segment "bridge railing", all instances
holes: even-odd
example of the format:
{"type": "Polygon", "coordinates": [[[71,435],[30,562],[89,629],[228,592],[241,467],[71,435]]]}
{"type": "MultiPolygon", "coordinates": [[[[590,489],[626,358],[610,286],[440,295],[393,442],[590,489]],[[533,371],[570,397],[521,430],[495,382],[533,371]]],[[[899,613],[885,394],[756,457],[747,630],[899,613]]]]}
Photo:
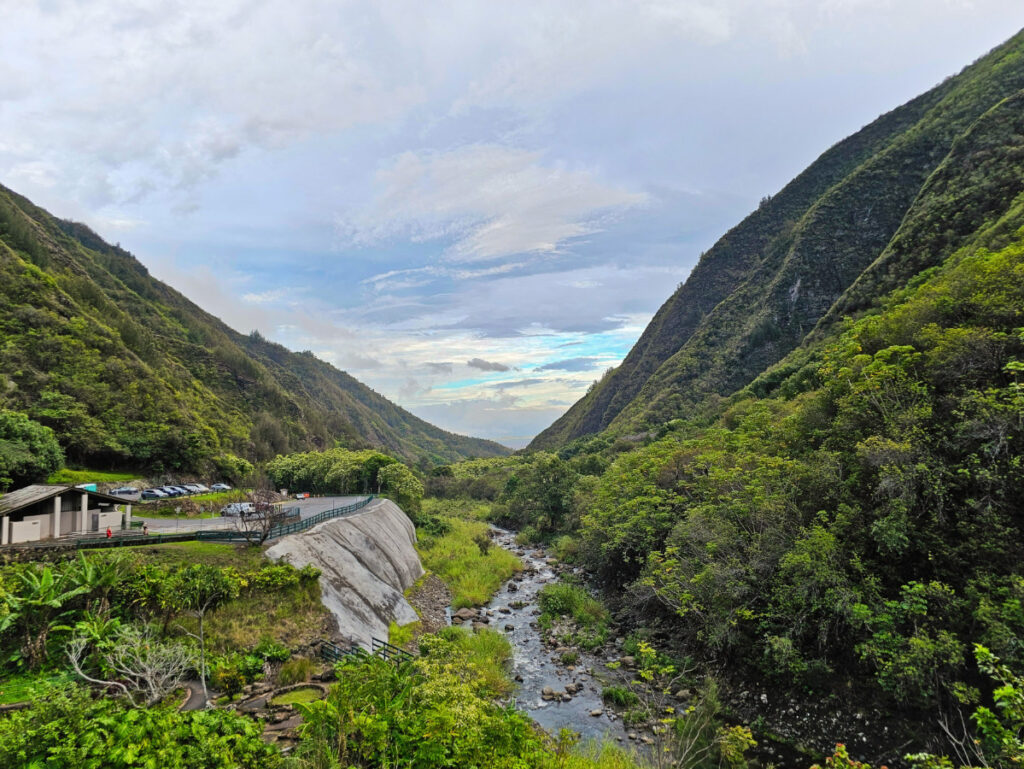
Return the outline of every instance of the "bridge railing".
{"type": "Polygon", "coordinates": [[[368,505],[376,497],[372,494],[358,502],[330,509],[301,520],[272,527],[264,538],[263,532],[257,530],[249,531],[225,529],[172,533],[166,534],[160,533],[144,534],[132,532],[108,538],[100,536],[73,540],[73,546],[77,549],[94,549],[124,547],[191,541],[245,542],[256,543],[303,531],[325,521],[350,514],[368,505]]]}

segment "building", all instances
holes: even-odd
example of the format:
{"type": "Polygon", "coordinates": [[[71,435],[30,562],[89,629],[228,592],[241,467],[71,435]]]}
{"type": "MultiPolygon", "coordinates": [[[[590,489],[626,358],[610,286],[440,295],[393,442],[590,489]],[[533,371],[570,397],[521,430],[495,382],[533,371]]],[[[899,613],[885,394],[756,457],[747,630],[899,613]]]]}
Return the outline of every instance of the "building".
{"type": "Polygon", "coordinates": [[[132,505],[119,498],[88,489],[59,485],[40,485],[28,486],[0,497],[0,545],[36,541],[80,534],[103,532],[109,527],[115,530],[130,527],[132,505]]]}

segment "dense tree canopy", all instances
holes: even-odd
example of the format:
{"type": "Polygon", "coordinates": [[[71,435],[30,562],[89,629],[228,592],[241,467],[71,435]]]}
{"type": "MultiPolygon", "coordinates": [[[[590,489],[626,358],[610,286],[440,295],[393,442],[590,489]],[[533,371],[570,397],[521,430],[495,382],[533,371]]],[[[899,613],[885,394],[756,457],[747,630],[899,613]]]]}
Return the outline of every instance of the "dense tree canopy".
{"type": "Polygon", "coordinates": [[[22,413],[0,409],[0,493],[9,487],[16,487],[45,480],[49,475],[63,466],[63,453],[51,429],[38,423],[22,413]]]}

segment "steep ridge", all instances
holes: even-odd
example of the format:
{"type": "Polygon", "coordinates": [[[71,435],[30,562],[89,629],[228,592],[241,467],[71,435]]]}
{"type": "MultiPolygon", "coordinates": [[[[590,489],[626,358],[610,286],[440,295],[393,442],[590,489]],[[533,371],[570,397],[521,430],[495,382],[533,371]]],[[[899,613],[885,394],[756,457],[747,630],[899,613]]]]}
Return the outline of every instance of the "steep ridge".
{"type": "MultiPolygon", "coordinates": [[[[847,313],[863,308],[926,265],[907,254],[923,252],[904,227],[919,219],[919,228],[936,226],[938,220],[921,205],[945,176],[955,172],[957,153],[969,145],[972,126],[991,111],[1010,114],[1019,107],[1013,96],[1024,86],[1024,33],[1019,35],[930,91],[882,117],[825,153],[798,177],[704,253],[690,277],[661,308],[621,366],[609,374],[565,414],[531,443],[530,449],[550,447],[611,427],[614,432],[636,431],[677,417],[693,417],[742,387],[794,349],[817,327],[818,335],[847,313]]],[[[939,263],[943,253],[928,262],[939,263]]]]}
{"type": "Polygon", "coordinates": [[[340,445],[351,448],[376,447],[423,466],[474,456],[495,456],[509,452],[497,443],[451,434],[413,416],[346,374],[306,353],[294,353],[257,335],[239,334],[168,286],[151,277],[143,265],[123,249],[106,243],[84,225],[57,219],[10,190],[0,188],[0,407],[20,411],[55,430],[69,461],[94,467],[127,466],[157,470],[230,469],[239,457],[257,461],[284,452],[340,445]]]}

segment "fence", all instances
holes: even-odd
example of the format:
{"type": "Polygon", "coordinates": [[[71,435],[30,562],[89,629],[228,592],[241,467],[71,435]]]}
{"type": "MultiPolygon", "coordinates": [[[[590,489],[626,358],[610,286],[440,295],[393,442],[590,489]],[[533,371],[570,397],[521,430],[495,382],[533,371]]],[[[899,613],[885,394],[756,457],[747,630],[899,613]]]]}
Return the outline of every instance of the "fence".
{"type": "Polygon", "coordinates": [[[333,661],[339,661],[351,656],[361,657],[371,655],[378,656],[387,661],[399,664],[413,659],[414,655],[407,651],[380,639],[371,637],[371,648],[368,652],[362,645],[354,644],[346,649],[326,640],[320,641],[320,653],[323,658],[333,661]]]}
{"type": "Polygon", "coordinates": [[[349,514],[363,508],[374,499],[374,495],[370,495],[364,499],[352,504],[330,509],[301,520],[272,527],[266,535],[261,531],[230,530],[224,529],[166,534],[157,533],[148,535],[129,533],[110,538],[100,537],[73,540],[73,548],[80,549],[113,548],[190,541],[208,541],[257,543],[305,530],[322,522],[349,514]]]}

